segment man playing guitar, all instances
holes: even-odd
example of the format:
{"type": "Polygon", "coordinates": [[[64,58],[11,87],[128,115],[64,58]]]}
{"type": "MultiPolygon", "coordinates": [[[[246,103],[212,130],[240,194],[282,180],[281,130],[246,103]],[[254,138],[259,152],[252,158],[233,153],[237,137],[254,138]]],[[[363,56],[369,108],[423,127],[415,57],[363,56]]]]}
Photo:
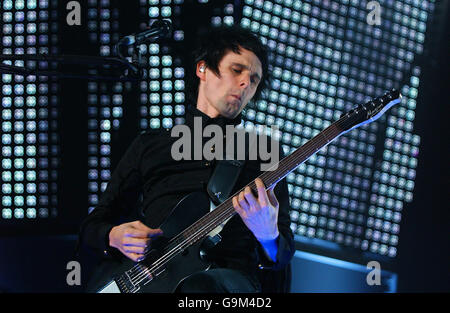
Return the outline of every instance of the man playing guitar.
{"type": "MultiPolygon", "coordinates": [[[[80,238],[82,242],[102,253],[105,260],[127,258],[135,262],[142,261],[155,239],[164,234],[159,226],[169,214],[171,208],[190,192],[203,191],[213,170],[214,163],[203,160],[174,160],[170,153],[174,140],[167,129],[143,131],[132,143],[114,171],[111,179],[98,204],[82,224],[80,238]],[[136,203],[141,192],[143,196],[142,207],[137,209],[136,203]]],[[[253,179],[260,174],[259,161],[246,162],[233,190],[239,190],[254,180],[257,188],[257,194],[247,187],[231,200],[237,213],[224,226],[220,234],[222,240],[208,251],[208,258],[212,264],[208,270],[193,273],[182,280],[176,290],[182,292],[261,292],[261,286],[257,273],[263,267],[276,271],[286,268],[294,253],[293,235],[290,227],[288,190],[285,178],[267,192],[261,179],[253,179]]],[[[224,129],[226,125],[238,125],[241,121],[241,113],[251,100],[257,100],[268,84],[268,61],[267,50],[257,37],[249,31],[236,27],[215,29],[206,36],[195,54],[195,75],[192,79],[194,87],[191,91],[196,98],[196,106],[188,106],[185,124],[192,129],[195,118],[201,118],[203,125],[218,125],[224,129]]]]}

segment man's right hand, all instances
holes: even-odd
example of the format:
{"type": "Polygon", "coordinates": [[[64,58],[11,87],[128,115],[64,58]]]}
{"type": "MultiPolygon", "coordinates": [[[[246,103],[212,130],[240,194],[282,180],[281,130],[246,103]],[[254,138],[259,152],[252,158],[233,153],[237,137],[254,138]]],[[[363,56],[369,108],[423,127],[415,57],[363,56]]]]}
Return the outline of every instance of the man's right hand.
{"type": "Polygon", "coordinates": [[[145,256],[144,255],[149,249],[152,238],[162,235],[162,229],[151,229],[139,221],[133,221],[135,222],[126,223],[113,227],[109,234],[109,246],[116,248],[133,261],[137,262],[143,260],[145,256]]]}

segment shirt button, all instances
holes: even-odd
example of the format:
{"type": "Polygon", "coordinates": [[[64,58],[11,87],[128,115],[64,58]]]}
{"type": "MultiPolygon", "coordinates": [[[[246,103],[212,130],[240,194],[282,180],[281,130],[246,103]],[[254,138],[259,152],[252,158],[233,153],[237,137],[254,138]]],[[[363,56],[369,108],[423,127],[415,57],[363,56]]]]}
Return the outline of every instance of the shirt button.
{"type": "Polygon", "coordinates": [[[209,166],[210,164],[210,162],[205,162],[205,166],[209,166]]]}

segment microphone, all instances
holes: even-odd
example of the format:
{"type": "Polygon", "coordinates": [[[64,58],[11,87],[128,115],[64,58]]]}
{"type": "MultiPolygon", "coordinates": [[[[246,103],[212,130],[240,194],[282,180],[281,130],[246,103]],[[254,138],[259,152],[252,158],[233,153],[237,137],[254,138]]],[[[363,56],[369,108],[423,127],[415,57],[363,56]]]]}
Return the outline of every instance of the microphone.
{"type": "Polygon", "coordinates": [[[158,20],[153,22],[150,29],[144,31],[140,33],[127,36],[120,40],[119,43],[123,45],[129,46],[134,44],[138,45],[145,42],[150,41],[156,40],[169,34],[171,30],[171,22],[167,20],[158,20]]]}

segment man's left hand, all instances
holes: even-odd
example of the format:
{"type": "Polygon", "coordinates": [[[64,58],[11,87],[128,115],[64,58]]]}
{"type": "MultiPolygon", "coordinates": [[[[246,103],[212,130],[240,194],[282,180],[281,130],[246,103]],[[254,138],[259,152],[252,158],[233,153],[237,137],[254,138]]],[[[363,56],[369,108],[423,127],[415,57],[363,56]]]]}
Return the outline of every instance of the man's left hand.
{"type": "Polygon", "coordinates": [[[271,189],[266,191],[264,183],[261,179],[257,178],[255,182],[258,194],[257,199],[253,194],[251,188],[247,186],[239,195],[232,198],[232,202],[235,210],[241,217],[244,223],[253,233],[259,241],[266,241],[275,240],[279,236],[278,225],[278,219],[279,203],[274,193],[275,184],[271,189]]]}

